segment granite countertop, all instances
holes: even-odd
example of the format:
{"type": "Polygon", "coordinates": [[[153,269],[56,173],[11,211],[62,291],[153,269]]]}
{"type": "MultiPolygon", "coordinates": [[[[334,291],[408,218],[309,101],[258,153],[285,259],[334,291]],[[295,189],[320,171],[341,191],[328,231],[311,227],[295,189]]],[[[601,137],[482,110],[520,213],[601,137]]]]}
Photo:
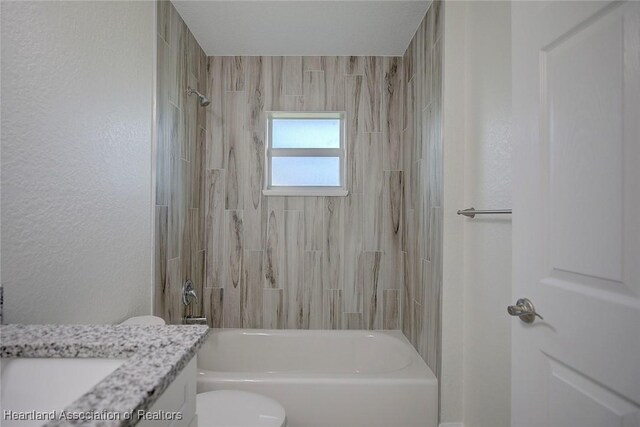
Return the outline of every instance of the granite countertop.
{"type": "MultiPolygon", "coordinates": [[[[117,412],[123,414],[128,412],[149,409],[194,356],[209,332],[208,326],[157,325],[7,325],[0,327],[0,358],[31,357],[123,358],[127,361],[64,410],[68,412],[117,412]]],[[[122,420],[115,421],[94,421],[89,423],[85,420],[70,421],[64,420],[49,422],[47,426],[78,425],[125,426],[135,424],[135,420],[122,420]]]]}

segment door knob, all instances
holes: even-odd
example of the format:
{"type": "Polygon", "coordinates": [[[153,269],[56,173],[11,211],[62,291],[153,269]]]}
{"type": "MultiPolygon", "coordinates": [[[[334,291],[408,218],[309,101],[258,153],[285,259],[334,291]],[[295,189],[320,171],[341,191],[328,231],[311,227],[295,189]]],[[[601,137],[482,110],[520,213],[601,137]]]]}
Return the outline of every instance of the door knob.
{"type": "Polygon", "coordinates": [[[516,305],[511,305],[507,307],[508,313],[512,316],[518,316],[523,322],[528,323],[533,323],[536,316],[543,320],[543,317],[535,311],[535,308],[533,304],[528,298],[517,299],[516,305]]]}

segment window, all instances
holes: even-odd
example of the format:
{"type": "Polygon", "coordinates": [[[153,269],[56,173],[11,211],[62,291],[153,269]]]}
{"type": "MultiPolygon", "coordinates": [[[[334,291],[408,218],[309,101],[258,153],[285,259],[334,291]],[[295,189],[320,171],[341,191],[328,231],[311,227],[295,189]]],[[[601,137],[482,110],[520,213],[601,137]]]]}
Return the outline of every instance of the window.
{"type": "Polygon", "coordinates": [[[267,116],[267,134],[266,177],[267,187],[264,191],[265,195],[318,196],[346,196],[344,130],[344,112],[319,112],[315,113],[301,112],[270,112],[267,116]]]}

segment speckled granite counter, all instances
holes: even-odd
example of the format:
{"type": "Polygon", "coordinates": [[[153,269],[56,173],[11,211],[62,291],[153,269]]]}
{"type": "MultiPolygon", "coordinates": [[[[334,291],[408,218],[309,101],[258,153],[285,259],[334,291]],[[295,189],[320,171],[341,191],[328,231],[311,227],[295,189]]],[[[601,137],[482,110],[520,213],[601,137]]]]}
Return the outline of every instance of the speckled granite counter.
{"type": "MultiPolygon", "coordinates": [[[[205,339],[209,330],[207,326],[185,326],[177,325],[155,326],[123,325],[8,325],[0,327],[0,354],[1,358],[24,357],[83,357],[127,358],[125,363],[99,383],[90,391],[64,409],[69,412],[102,411],[123,413],[149,409],[193,357],[205,339]]],[[[122,420],[118,421],[95,421],[88,425],[121,426],[131,425],[133,421],[122,420]]],[[[53,422],[46,425],[87,425],[86,421],[73,422],[65,420],[53,422]]]]}

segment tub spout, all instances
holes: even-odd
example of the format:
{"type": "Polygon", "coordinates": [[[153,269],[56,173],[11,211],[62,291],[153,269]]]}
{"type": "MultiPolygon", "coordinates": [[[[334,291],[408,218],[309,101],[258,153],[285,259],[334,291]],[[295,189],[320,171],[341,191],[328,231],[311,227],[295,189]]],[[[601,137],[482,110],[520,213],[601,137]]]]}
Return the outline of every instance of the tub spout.
{"type": "Polygon", "coordinates": [[[207,325],[207,318],[205,317],[190,316],[186,316],[184,319],[184,324],[187,325],[207,325]]]}

